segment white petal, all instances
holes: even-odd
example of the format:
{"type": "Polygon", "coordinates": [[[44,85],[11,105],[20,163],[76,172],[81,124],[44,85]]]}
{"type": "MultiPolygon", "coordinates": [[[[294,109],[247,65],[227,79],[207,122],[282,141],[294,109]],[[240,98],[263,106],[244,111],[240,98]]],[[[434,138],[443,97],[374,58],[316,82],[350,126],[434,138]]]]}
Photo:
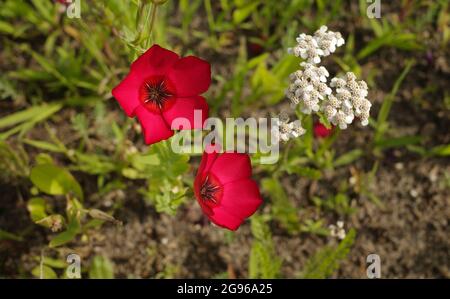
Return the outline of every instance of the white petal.
{"type": "Polygon", "coordinates": [[[347,124],[351,124],[354,118],[354,115],[352,114],[350,114],[345,117],[345,121],[347,124]]]}

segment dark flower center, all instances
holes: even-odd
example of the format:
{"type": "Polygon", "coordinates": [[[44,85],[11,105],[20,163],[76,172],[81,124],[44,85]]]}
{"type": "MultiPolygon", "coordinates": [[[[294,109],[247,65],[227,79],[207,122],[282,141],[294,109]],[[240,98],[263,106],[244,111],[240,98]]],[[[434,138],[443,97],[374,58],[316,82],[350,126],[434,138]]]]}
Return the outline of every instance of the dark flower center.
{"type": "Polygon", "coordinates": [[[162,81],[154,85],[150,83],[145,83],[145,96],[144,103],[148,103],[152,101],[155,104],[161,108],[166,100],[167,100],[167,98],[171,96],[166,87],[164,83],[164,81],[162,81]]]}
{"type": "Polygon", "coordinates": [[[168,101],[172,95],[168,88],[166,83],[163,78],[151,78],[145,81],[141,87],[140,92],[140,99],[144,106],[145,106],[150,110],[157,112],[159,110],[163,110],[167,107],[168,101]]]}
{"type": "Polygon", "coordinates": [[[217,195],[218,190],[219,192],[220,187],[216,185],[212,182],[211,181],[208,176],[207,176],[200,189],[200,195],[202,200],[206,202],[211,202],[215,204],[218,202],[217,195]]]}

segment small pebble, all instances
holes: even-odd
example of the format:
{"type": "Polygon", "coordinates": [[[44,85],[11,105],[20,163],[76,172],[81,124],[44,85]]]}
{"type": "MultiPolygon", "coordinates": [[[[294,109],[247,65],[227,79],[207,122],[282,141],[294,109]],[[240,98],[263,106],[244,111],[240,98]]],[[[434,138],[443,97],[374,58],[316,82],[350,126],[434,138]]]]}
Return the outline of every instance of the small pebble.
{"type": "Polygon", "coordinates": [[[404,168],[404,164],[400,162],[396,162],[398,163],[395,163],[395,168],[398,170],[403,170],[404,168]]]}

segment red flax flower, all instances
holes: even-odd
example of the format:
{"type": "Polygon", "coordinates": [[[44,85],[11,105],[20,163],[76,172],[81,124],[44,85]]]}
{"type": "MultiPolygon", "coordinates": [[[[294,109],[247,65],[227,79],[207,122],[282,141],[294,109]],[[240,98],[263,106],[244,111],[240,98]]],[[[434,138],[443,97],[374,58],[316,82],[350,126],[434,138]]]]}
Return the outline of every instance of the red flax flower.
{"type": "Polygon", "coordinates": [[[236,230],[246,218],[251,216],[255,212],[262,202],[258,187],[254,180],[251,179],[251,165],[249,157],[247,154],[227,152],[220,154],[214,151],[209,154],[207,149],[203,155],[202,159],[194,184],[194,193],[203,211],[212,222],[219,226],[232,230],[236,230]]]}
{"type": "Polygon", "coordinates": [[[210,64],[202,59],[192,56],[181,58],[175,53],[158,45],[154,45],[136,60],[132,63],[129,74],[112,90],[112,94],[117,100],[122,108],[129,117],[137,116],[142,126],[145,143],[152,144],[169,138],[174,134],[172,130],[201,128],[208,115],[208,106],[205,100],[200,94],[206,92],[209,87],[211,79],[210,64]],[[181,125],[172,128],[172,121],[178,118],[184,118],[189,121],[190,127],[185,127],[181,125]],[[201,110],[201,121],[194,122],[194,110],[201,110]]]}

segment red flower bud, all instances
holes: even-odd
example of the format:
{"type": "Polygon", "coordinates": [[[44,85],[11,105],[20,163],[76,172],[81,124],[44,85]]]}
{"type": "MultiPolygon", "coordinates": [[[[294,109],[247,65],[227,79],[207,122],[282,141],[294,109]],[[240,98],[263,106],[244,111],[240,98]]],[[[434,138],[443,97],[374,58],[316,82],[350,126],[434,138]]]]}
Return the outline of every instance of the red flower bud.
{"type": "Polygon", "coordinates": [[[325,138],[329,136],[332,132],[333,131],[333,127],[329,129],[319,122],[316,122],[314,125],[313,132],[314,130],[314,136],[317,138],[325,138]]]}

